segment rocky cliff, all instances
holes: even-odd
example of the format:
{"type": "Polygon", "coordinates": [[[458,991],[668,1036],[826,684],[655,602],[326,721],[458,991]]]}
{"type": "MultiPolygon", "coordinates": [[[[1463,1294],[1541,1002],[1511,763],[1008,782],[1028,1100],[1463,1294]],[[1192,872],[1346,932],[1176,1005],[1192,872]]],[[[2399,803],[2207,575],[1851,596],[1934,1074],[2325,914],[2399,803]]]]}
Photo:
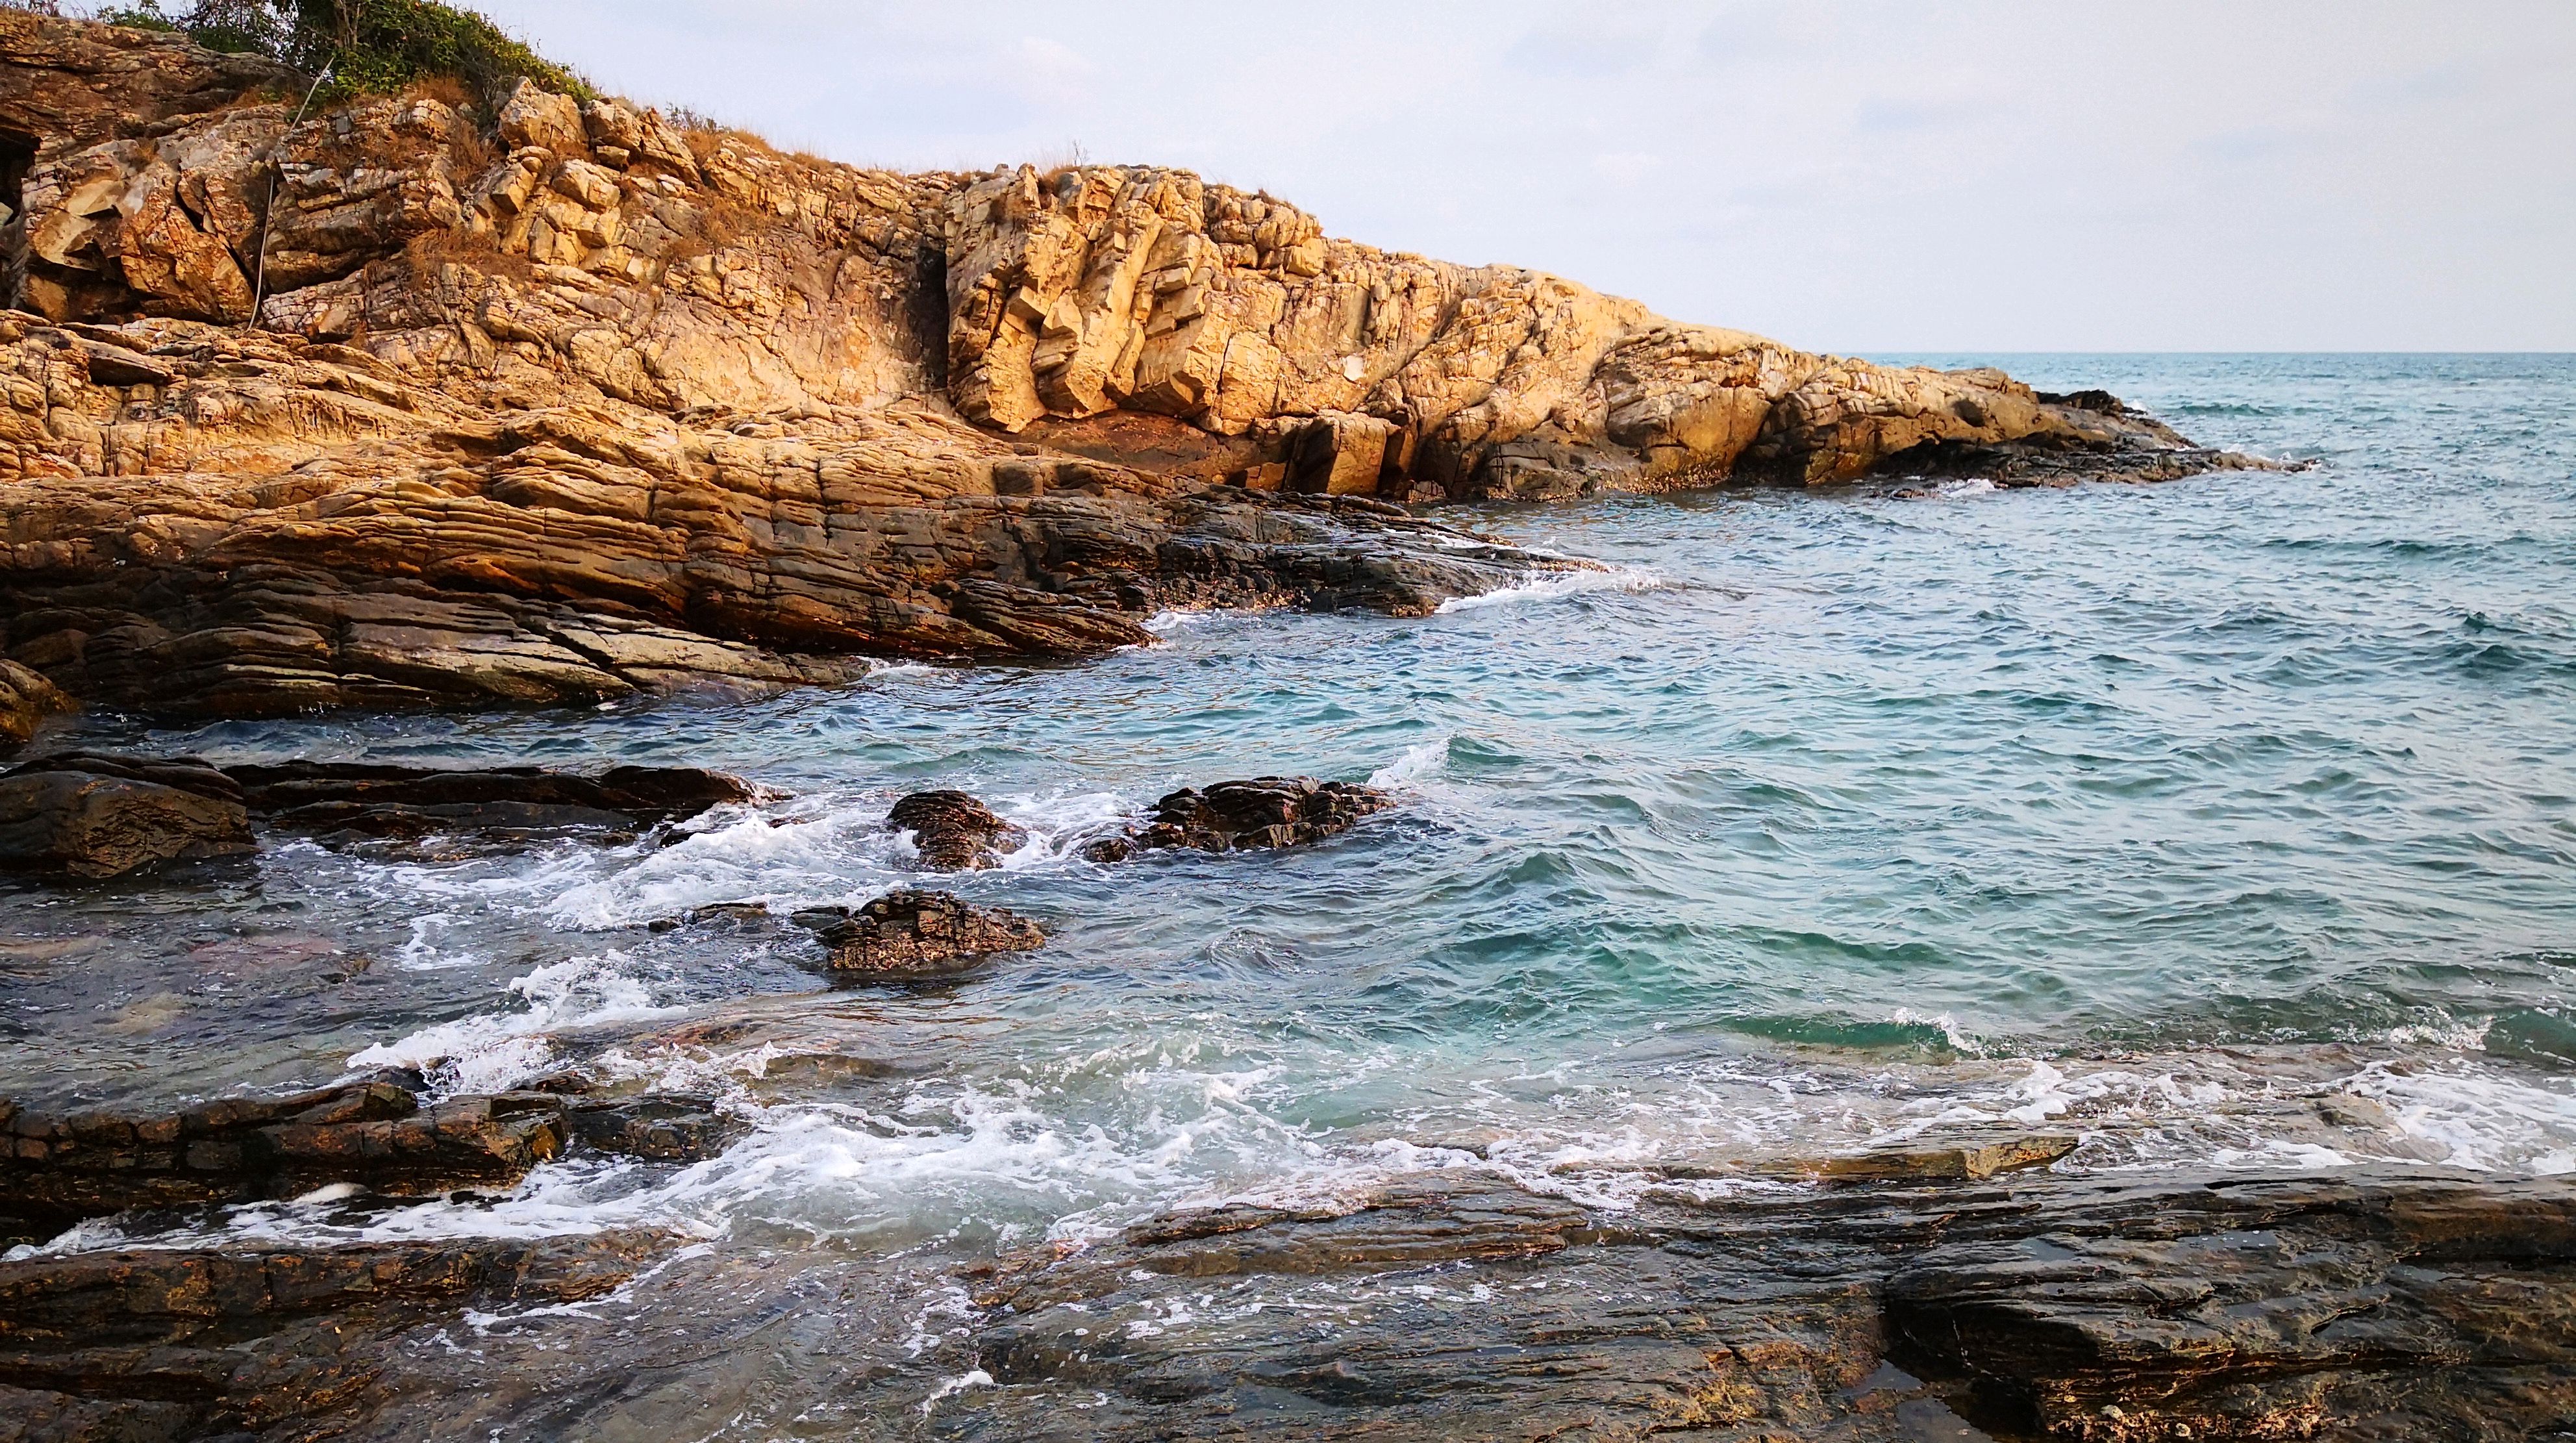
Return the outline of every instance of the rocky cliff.
{"type": "Polygon", "coordinates": [[[1100,166],[913,175],[835,165],[609,99],[582,104],[524,82],[488,95],[451,85],[302,109],[304,77],[164,35],[0,10],[0,190],[15,307],[0,328],[0,650],[75,696],[180,713],[584,701],[693,682],[765,685],[831,676],[846,655],[1077,655],[1147,639],[1137,618],[1168,605],[1299,605],[1417,612],[1553,564],[1416,521],[1399,503],[1968,470],[2010,483],[2171,476],[2231,463],[2100,394],[2046,397],[1998,373],[1897,369],[1806,353],[1742,332],[1677,324],[1559,278],[1508,267],[1464,268],[1333,239],[1295,207],[1166,169],[1100,166]]]}

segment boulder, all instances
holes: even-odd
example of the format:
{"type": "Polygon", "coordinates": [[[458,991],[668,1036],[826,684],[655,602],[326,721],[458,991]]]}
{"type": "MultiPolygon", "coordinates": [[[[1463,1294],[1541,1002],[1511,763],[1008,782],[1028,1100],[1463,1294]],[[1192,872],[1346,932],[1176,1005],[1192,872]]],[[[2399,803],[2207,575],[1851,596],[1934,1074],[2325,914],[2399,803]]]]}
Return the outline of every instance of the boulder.
{"type": "Polygon", "coordinates": [[[504,142],[513,148],[538,147],[559,156],[578,155],[586,145],[586,129],[580,105],[570,97],[550,92],[524,78],[517,80],[497,111],[494,126],[504,142]]]}
{"type": "Polygon", "coordinates": [[[248,855],[256,848],[237,788],[212,769],[190,762],[121,765],[99,757],[43,759],[0,774],[0,868],[104,879],[154,865],[248,855]]]}
{"type": "Polygon", "coordinates": [[[1039,948],[1046,939],[1036,924],[1003,909],[978,907],[945,893],[899,889],[850,913],[834,909],[799,914],[797,919],[814,928],[830,953],[828,965],[834,975],[852,980],[897,982],[937,980],[970,970],[992,954],[1039,948]]]}
{"type": "Polygon", "coordinates": [[[933,871],[957,871],[998,866],[1000,850],[1016,847],[1025,840],[1026,832],[996,816],[976,798],[962,791],[941,789],[910,794],[896,801],[888,815],[889,826],[912,834],[920,866],[933,871]]]}
{"type": "Polygon", "coordinates": [[[0,657],[0,748],[22,745],[31,740],[39,724],[48,716],[73,710],[76,704],[40,673],[18,663],[0,657]]]}
{"type": "Polygon", "coordinates": [[[1180,790],[1161,798],[1146,826],[1090,845],[1085,854],[1097,861],[1119,861],[1142,849],[1183,848],[1214,852],[1305,845],[1344,831],[1364,817],[1395,805],[1388,793],[1363,785],[1304,777],[1265,777],[1180,790]]]}

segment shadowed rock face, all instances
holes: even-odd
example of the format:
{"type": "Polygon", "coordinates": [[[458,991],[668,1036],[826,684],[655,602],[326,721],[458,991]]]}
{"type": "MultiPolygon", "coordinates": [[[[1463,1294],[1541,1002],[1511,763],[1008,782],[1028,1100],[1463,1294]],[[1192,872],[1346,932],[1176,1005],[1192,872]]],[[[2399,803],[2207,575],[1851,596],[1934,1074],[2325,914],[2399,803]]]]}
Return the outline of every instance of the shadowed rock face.
{"type": "Polygon", "coordinates": [[[0,774],[0,867],[104,878],[160,863],[246,855],[256,849],[249,819],[317,835],[404,838],[463,833],[494,842],[574,829],[626,834],[751,797],[739,779],[699,769],[620,766],[593,778],[525,766],[472,770],[306,762],[216,768],[194,758],[158,760],[66,752],[0,774]]]}
{"type": "Polygon", "coordinates": [[[1139,618],[1174,605],[1357,607],[1408,615],[1563,564],[1424,526],[1386,503],[1775,480],[1796,484],[1978,459],[2005,481],[2164,476],[2233,463],[2113,404],[2041,396],[1997,373],[1881,368],[1663,319],[1565,280],[1508,267],[1463,268],[1334,240],[1287,204],[1148,167],[905,175],[787,157],[738,132],[679,130],[648,110],[519,90],[462,108],[428,97],[353,100],[296,122],[282,73],[140,33],[0,10],[0,148],[24,159],[18,312],[0,320],[0,651],[81,698],[179,714],[280,715],[311,709],[575,704],[676,687],[758,689],[840,678],[843,655],[1080,656],[1150,640],[1139,618]],[[269,294],[250,317],[262,254],[269,294]]]}
{"type": "Polygon", "coordinates": [[[239,788],[214,769],[197,762],[121,762],[104,758],[70,757],[33,762],[0,774],[0,867],[100,879],[160,864],[249,855],[256,848],[239,788]]]}

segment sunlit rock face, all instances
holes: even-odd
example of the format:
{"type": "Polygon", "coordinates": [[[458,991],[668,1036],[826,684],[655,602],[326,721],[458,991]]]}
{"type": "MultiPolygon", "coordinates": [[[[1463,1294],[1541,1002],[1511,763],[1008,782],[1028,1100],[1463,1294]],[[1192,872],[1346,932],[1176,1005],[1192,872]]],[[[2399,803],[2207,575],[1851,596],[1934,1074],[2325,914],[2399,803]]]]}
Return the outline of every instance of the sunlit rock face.
{"type": "Polygon", "coordinates": [[[909,174],[832,164],[609,99],[582,104],[524,81],[486,97],[435,88],[301,109],[299,77],[157,34],[0,13],[0,159],[8,159],[17,312],[0,319],[0,651],[77,697],[196,713],[592,702],[677,686],[759,688],[832,678],[835,655],[1082,656],[1149,640],[1137,621],[1171,604],[1361,606],[1408,614],[1522,578],[1540,561],[1419,542],[1383,504],[1969,469],[2002,482],[2164,476],[2230,463],[2105,397],[2045,398],[2000,373],[1896,369],[1808,354],[1742,332],[1680,325],[1567,280],[1509,267],[1466,268],[1325,237],[1318,220],[1288,204],[1149,166],[909,174]]]}

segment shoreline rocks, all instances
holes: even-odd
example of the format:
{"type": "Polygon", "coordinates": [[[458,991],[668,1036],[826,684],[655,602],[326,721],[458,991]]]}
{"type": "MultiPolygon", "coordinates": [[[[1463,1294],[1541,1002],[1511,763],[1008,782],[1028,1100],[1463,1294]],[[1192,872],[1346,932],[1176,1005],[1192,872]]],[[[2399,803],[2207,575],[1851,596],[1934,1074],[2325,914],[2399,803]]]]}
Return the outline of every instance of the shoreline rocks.
{"type": "Polygon", "coordinates": [[[0,774],[0,869],[55,873],[94,881],[161,864],[244,857],[257,849],[240,791],[218,772],[192,761],[132,763],[84,757],[33,762],[0,774]]]}
{"type": "Polygon", "coordinates": [[[2023,1172],[1989,1182],[1888,1181],[1708,1197],[1668,1188],[1615,1211],[1522,1191],[1495,1177],[1409,1178],[1338,1206],[1221,1209],[1149,1219],[1112,1244],[1073,1254],[1031,1249],[976,1282],[975,1360],[998,1385],[957,1403],[950,1425],[970,1437],[1041,1433],[1050,1412],[1080,1401],[1090,1438],[1234,1437],[1251,1415],[1260,1437],[1624,1437],[1687,1428],[1726,1438],[1819,1437],[1881,1443],[1996,1437],[2115,1443],[2192,1439],[2541,1437],[2576,1411],[2576,1190],[2566,1178],[2508,1179],[2366,1168],[2307,1177],[2228,1172],[2082,1177],[2023,1172]]]}
{"type": "Polygon", "coordinates": [[[40,673],[19,663],[0,657],[0,751],[27,744],[46,718],[73,710],[77,704],[40,673]]]}
{"type": "Polygon", "coordinates": [[[673,1240],[655,1232],[627,1229],[566,1237],[369,1243],[292,1247],[265,1244],[81,1254],[0,1263],[0,1417],[12,1438],[157,1443],[214,1437],[323,1437],[370,1410],[372,1385],[401,1336],[420,1324],[470,1308],[571,1303],[601,1296],[625,1283],[673,1240]]]}
{"type": "Polygon", "coordinates": [[[164,863],[247,856],[257,849],[249,821],[328,838],[418,839],[433,834],[467,834],[498,842],[582,829],[622,837],[753,796],[737,778],[695,768],[618,766],[592,777],[533,767],[444,769],[349,763],[296,762],[216,768],[196,758],[146,759],[73,752],[43,757],[0,774],[0,867],[101,879],[164,863]]]}
{"type": "Polygon", "coordinates": [[[40,1242],[83,1220],[125,1212],[290,1197],[330,1184],[347,1183],[381,1195],[414,1196],[510,1184],[573,1144],[629,1156],[678,1161],[712,1154],[739,1129],[706,1099],[674,1095],[612,1100],[536,1090],[426,1101],[411,1087],[378,1077],[280,1098],[233,1097],[162,1116],[96,1112],[49,1117],[0,1098],[0,1233],[9,1243],[40,1242]]]}

